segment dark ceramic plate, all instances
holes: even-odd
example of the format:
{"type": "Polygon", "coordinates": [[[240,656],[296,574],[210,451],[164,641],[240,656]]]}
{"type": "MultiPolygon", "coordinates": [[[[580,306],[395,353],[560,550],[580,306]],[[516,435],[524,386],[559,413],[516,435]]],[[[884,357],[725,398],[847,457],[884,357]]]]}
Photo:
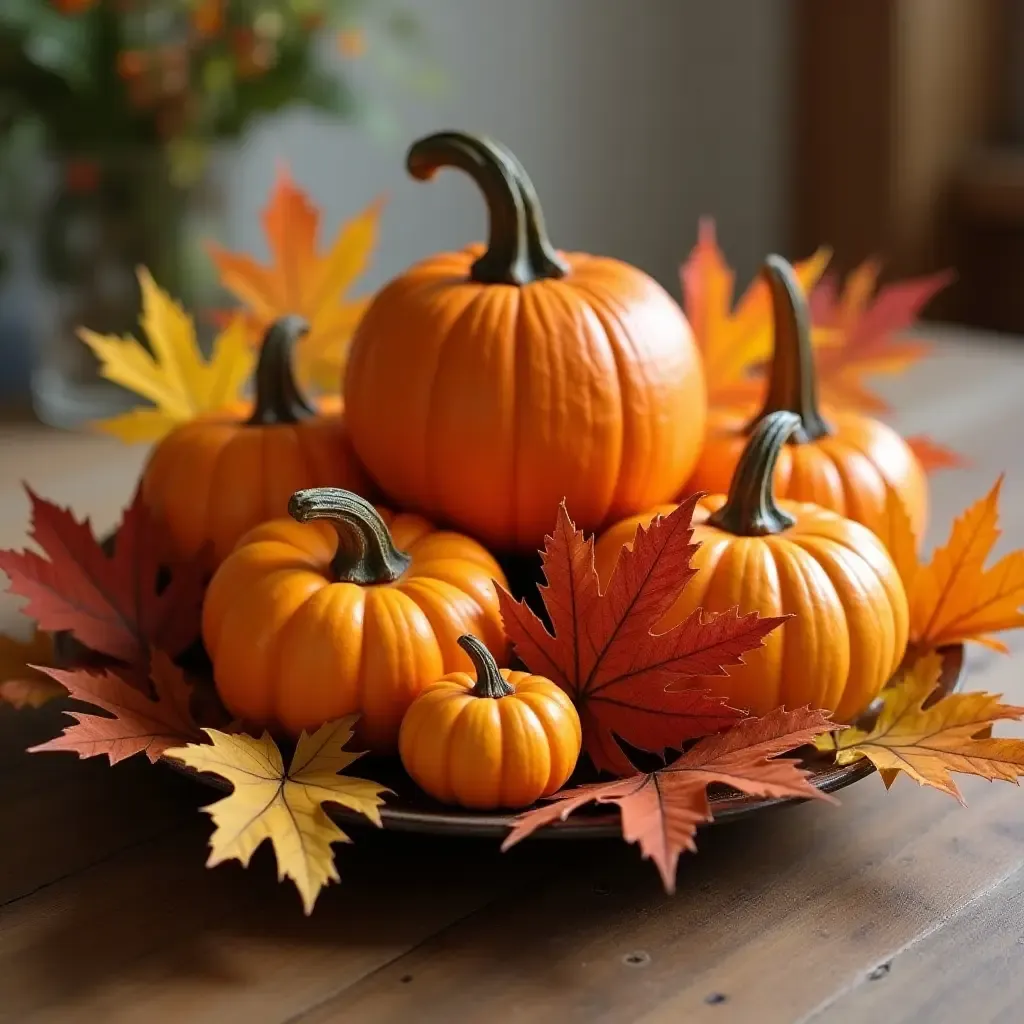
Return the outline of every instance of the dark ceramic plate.
{"type": "MultiPolygon", "coordinates": [[[[394,758],[376,760],[366,757],[358,760],[354,773],[370,778],[394,791],[380,811],[383,827],[390,830],[455,836],[502,837],[513,827],[515,813],[481,812],[455,809],[436,803],[416,788],[394,758]]],[[[539,838],[601,838],[620,835],[620,813],[602,808],[586,808],[563,822],[555,822],[538,830],[534,835],[539,838]]],[[[811,773],[810,780],[817,789],[827,793],[836,792],[874,773],[873,765],[865,761],[845,766],[836,766],[831,758],[808,747],[802,760],[811,773]]],[[[722,787],[709,793],[710,803],[717,822],[800,801],[794,798],[766,799],[750,797],[722,787]]],[[[957,645],[942,649],[943,669],[935,699],[960,689],[964,678],[964,647],[957,645]]],[[[231,786],[217,776],[200,773],[171,759],[162,759],[167,766],[204,784],[227,792],[231,786]]],[[[366,818],[342,808],[328,805],[329,815],[340,824],[348,826],[366,825],[366,818]]],[[[56,638],[57,658],[70,660],[75,643],[63,635],[56,638]]],[[[868,724],[876,712],[871,709],[857,725],[868,724]]]]}

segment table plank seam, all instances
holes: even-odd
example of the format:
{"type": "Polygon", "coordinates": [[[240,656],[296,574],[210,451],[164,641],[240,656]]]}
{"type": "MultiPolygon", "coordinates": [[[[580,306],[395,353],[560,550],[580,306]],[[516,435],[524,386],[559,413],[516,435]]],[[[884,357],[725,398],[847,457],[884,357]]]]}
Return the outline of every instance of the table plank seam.
{"type": "Polygon", "coordinates": [[[123,855],[153,842],[162,842],[175,833],[186,828],[193,823],[190,819],[183,818],[172,825],[109,851],[102,856],[52,878],[28,890],[0,902],[0,911],[10,908],[21,902],[25,901],[57,884],[87,873],[123,855]]]}
{"type": "Polygon", "coordinates": [[[299,1024],[306,1018],[332,1003],[348,990],[364,984],[369,980],[391,969],[397,964],[452,932],[477,916],[518,897],[535,886],[539,874],[544,870],[544,865],[531,866],[519,879],[519,883],[514,890],[499,890],[489,899],[456,918],[449,920],[445,925],[397,953],[391,958],[360,977],[337,989],[299,1012],[280,1021],[279,1024],[299,1024]]]}
{"type": "Polygon", "coordinates": [[[1024,857],[1009,866],[1005,872],[990,880],[988,884],[955,906],[886,957],[878,961],[866,969],[850,983],[839,988],[828,998],[798,1020],[794,1024],[813,1024],[862,987],[873,982],[872,975],[881,970],[888,970],[901,957],[944,928],[960,919],[976,904],[1004,885],[1024,868],[1024,857]]]}

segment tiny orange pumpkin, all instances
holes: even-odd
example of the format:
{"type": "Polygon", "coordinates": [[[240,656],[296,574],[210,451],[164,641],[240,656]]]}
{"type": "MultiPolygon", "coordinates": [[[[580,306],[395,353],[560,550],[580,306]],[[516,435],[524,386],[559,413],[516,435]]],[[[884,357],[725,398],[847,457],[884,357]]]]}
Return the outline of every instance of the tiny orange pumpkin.
{"type": "Polygon", "coordinates": [[[504,657],[507,645],[493,581],[506,582],[500,566],[478,542],[458,534],[436,530],[420,516],[379,511],[357,495],[331,487],[296,492],[288,507],[293,518],[263,523],[246,535],[213,576],[204,601],[202,630],[219,696],[231,714],[249,724],[295,735],[347,714],[361,713],[356,735],[375,753],[393,753],[402,716],[415,697],[444,673],[472,667],[457,642],[464,633],[476,636],[497,656],[504,657]]]}
{"type": "Polygon", "coordinates": [[[301,318],[292,316],[276,320],[264,337],[255,374],[255,403],[237,403],[217,413],[200,416],[169,433],[154,450],[142,475],[142,495],[163,536],[166,548],[162,553],[170,563],[193,560],[208,543],[213,567],[223,560],[245,532],[259,523],[285,515],[291,493],[306,487],[336,485],[365,494],[371,493],[370,482],[351,448],[340,404],[332,401],[319,414],[297,389],[291,362],[295,344],[309,328],[301,318]]]}
{"type": "MultiPolygon", "coordinates": [[[[700,607],[709,613],[722,613],[738,606],[742,612],[795,616],[766,638],[764,646],[745,655],[744,664],[731,669],[728,675],[697,677],[686,685],[708,689],[758,716],[780,707],[810,707],[832,711],[838,721],[850,721],[866,708],[897,669],[905,654],[909,622],[908,602],[898,571],[880,539],[862,525],[814,504],[775,500],[772,484],[775,461],[791,433],[799,427],[799,416],[780,410],[762,418],[751,433],[733,476],[728,494],[703,497],[703,521],[694,526],[693,540],[700,543],[691,563],[698,570],[654,631],[671,629],[700,607]]],[[[625,528],[613,528],[596,544],[595,563],[600,580],[606,584],[621,549],[625,528]]]]}
{"type": "Polygon", "coordinates": [[[458,640],[476,669],[476,679],[464,672],[451,673],[427,688],[411,705],[402,722],[398,743],[403,766],[419,787],[439,801],[474,809],[523,808],[559,790],[573,773],[581,748],[581,723],[569,696],[550,679],[519,671],[500,669],[488,649],[475,636],[465,635],[458,640]]]}
{"type": "Polygon", "coordinates": [[[917,537],[922,536],[927,521],[928,485],[923,468],[907,443],[888,425],[855,412],[819,409],[808,303],[793,267],[779,256],[769,256],[762,271],[771,292],[774,315],[774,347],[765,402],[759,414],[752,421],[740,410],[724,408],[710,412],[705,446],[686,491],[725,492],[749,435],[766,416],[781,409],[799,415],[799,425],[779,456],[774,485],[778,497],[817,504],[881,533],[887,518],[887,492],[892,488],[904,502],[917,537]]]}

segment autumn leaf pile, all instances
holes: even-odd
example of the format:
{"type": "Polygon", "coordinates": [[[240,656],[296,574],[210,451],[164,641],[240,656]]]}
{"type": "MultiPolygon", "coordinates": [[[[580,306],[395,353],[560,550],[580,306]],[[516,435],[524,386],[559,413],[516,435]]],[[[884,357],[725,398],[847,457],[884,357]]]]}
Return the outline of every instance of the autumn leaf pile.
{"type": "MultiPolygon", "coordinates": [[[[693,577],[695,496],[637,532],[602,592],[595,569],[593,539],[582,535],[562,506],[543,552],[542,616],[500,585],[497,592],[508,637],[525,667],[552,680],[572,698],[582,722],[584,757],[573,785],[519,816],[502,846],[507,849],[532,833],[595,807],[618,812],[623,836],[653,862],[671,892],[679,858],[720,804],[744,795],[770,800],[831,799],[813,784],[813,764],[871,762],[889,787],[899,773],[960,798],[951,772],[1014,781],[1024,774],[1024,741],[993,737],[992,724],[1024,718],[1024,709],[1002,704],[994,694],[949,692],[943,674],[950,648],[971,641],[1006,651],[994,634],[1024,625],[1024,551],[986,566],[998,536],[999,483],[955,520],[949,540],[924,562],[898,497],[890,494],[888,546],[909,595],[910,641],[905,662],[872,717],[843,730],[818,708],[781,708],[757,719],[703,691],[674,685],[686,678],[727,673],[784,621],[734,609],[716,616],[698,611],[666,633],[652,631],[693,577]]],[[[213,822],[209,866],[235,858],[245,865],[265,840],[274,847],[280,877],[293,881],[308,914],[323,886],[339,878],[332,844],[349,841],[329,809],[339,808],[379,826],[389,789],[347,773],[360,754],[347,750],[355,718],[332,721],[283,752],[269,735],[251,736],[225,714],[202,666],[199,631],[205,559],[167,571],[157,564],[155,529],[138,494],[126,510],[111,544],[102,544],[88,523],[29,491],[35,551],[0,551],[0,569],[38,627],[26,643],[0,637],[0,702],[31,709],[62,696],[71,724],[33,751],[60,751],[117,762],[138,755],[212,777],[229,793],[205,808],[213,822]],[[60,669],[52,644],[61,633],[60,669]]],[[[211,259],[242,309],[218,315],[222,330],[204,357],[192,318],[141,269],[142,339],[80,333],[107,377],[149,403],[95,426],[129,443],[159,439],[176,425],[239,402],[254,365],[253,350],[266,326],[283,313],[300,313],[311,325],[297,352],[304,385],[335,391],[352,334],[368,300],[347,297],[373,249],[381,207],[376,201],[322,247],[319,211],[284,171],[263,214],[270,264],[211,245],[211,259]]],[[[796,269],[811,298],[821,390],[828,403],[879,414],[890,411],[866,380],[907,369],[928,354],[928,344],[901,336],[949,277],[940,275],[878,288],[879,268],[867,262],[842,283],[826,274],[830,254],[822,249],[796,269]]],[[[754,407],[762,393],[773,338],[769,294],[759,280],[734,304],[735,279],[707,221],[682,271],[683,303],[702,351],[712,404],[754,407]]],[[[911,442],[928,470],[962,465],[961,457],[923,436],[911,442]]]]}

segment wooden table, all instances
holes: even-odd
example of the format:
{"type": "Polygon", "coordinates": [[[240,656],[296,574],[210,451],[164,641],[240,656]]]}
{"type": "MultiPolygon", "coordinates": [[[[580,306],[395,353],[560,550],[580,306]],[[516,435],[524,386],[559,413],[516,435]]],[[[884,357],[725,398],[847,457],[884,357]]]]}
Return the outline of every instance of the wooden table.
{"type": "MultiPolygon", "coordinates": [[[[276,883],[272,856],[262,849],[248,872],[235,865],[204,869],[209,821],[196,811],[212,794],[137,758],[113,768],[63,755],[26,755],[23,748],[58,731],[58,710],[19,713],[0,708],[0,1021],[375,1022],[381,1021],[585,1022],[923,1022],[1024,1021],[1024,794],[1014,786],[966,780],[967,810],[902,778],[888,794],[875,776],[843,792],[840,808],[804,805],[701,831],[699,855],[683,857],[675,898],[663,895],[655,871],[623,843],[529,842],[502,856],[492,842],[453,842],[365,831],[338,854],[343,883],[323,893],[312,919],[304,919],[294,890],[276,883]]],[[[935,476],[932,542],[945,536],[952,517],[1007,468],[1003,549],[1024,544],[1024,349],[989,339],[953,337],[936,358],[889,388],[902,410],[898,426],[955,445],[975,461],[972,469],[935,476]]],[[[0,546],[21,545],[28,507],[17,479],[108,526],[129,494],[143,454],[94,438],[7,427],[0,436],[0,546]]],[[[970,682],[1024,704],[1024,636],[1013,659],[972,650],[970,682]]],[[[14,602],[0,604],[0,629],[18,629],[14,602]]]]}

